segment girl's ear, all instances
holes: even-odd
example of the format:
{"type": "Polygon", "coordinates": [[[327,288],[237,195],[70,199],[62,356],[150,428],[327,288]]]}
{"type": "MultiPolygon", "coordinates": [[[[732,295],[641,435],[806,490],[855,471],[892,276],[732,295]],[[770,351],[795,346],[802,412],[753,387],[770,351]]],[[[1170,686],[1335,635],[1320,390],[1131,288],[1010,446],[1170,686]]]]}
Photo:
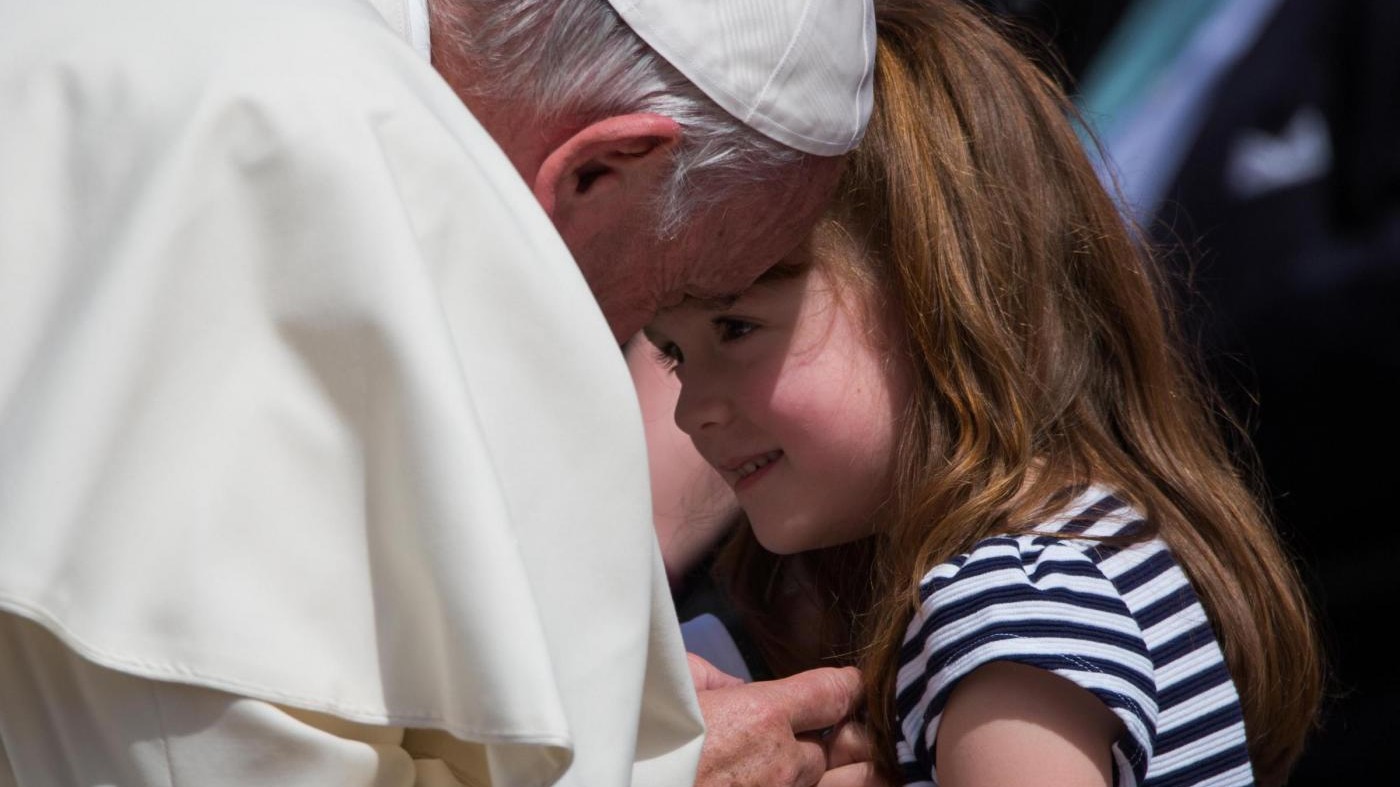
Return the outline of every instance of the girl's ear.
{"type": "Polygon", "coordinates": [[[635,211],[646,209],[652,196],[669,172],[672,153],[682,134],[681,127],[673,119],[650,113],[636,113],[606,118],[583,127],[550,151],[537,171],[532,187],[535,196],[570,248],[579,248],[599,235],[635,222],[635,211]]]}

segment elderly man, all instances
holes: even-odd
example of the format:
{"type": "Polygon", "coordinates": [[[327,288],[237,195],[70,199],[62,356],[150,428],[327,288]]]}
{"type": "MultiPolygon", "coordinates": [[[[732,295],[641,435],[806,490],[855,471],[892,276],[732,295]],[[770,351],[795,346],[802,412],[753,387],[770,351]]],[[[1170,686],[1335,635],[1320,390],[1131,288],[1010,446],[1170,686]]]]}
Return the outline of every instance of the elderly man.
{"type": "Polygon", "coordinates": [[[741,687],[697,663],[692,688],[649,524],[641,430],[618,344],[663,304],[737,290],[795,246],[816,218],[869,111],[873,26],[864,0],[226,0],[0,0],[0,572],[0,784],[550,785],[689,784],[752,784],[861,783],[868,775],[849,716],[860,688],[854,672],[831,670],[741,687]]]}

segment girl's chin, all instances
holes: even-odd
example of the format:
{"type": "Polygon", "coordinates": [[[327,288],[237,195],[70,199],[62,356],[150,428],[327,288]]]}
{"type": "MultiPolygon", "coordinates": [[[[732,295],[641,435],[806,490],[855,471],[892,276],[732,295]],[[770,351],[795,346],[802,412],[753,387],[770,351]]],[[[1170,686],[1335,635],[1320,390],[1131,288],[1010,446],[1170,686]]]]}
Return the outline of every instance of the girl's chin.
{"type": "Polygon", "coordinates": [[[756,540],[767,551],[780,555],[791,555],[817,548],[811,544],[809,539],[800,538],[789,532],[774,532],[774,528],[765,528],[751,522],[756,540]]]}
{"type": "Polygon", "coordinates": [[[837,545],[838,541],[834,543],[807,533],[797,532],[793,529],[775,528],[766,528],[753,523],[753,531],[756,539],[765,550],[780,555],[791,555],[837,545]]]}
{"type": "Polygon", "coordinates": [[[857,541],[871,534],[870,532],[850,532],[834,533],[825,528],[811,525],[802,526],[794,523],[784,523],[765,527],[762,520],[757,520],[749,513],[749,522],[756,540],[765,550],[778,555],[791,555],[821,549],[830,548],[857,541]]]}

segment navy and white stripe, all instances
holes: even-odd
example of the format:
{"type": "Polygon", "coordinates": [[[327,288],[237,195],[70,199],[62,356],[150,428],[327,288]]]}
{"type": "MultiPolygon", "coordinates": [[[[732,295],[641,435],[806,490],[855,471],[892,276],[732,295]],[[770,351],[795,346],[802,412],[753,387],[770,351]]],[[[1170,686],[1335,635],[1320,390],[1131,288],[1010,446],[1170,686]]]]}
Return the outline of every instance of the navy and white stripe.
{"type": "Polygon", "coordinates": [[[908,626],[897,675],[898,753],[908,784],[936,785],[935,743],[942,711],[957,682],[978,667],[1000,659],[1048,669],[1093,693],[1122,721],[1126,732],[1112,747],[1117,787],[1252,786],[1253,780],[1239,699],[1207,617],[1187,579],[1160,538],[1119,546],[1096,539],[1129,535],[1144,524],[1136,512],[1103,488],[1089,487],[1061,512],[1026,535],[985,538],[970,551],[932,569],[921,582],[921,609],[908,626]]]}

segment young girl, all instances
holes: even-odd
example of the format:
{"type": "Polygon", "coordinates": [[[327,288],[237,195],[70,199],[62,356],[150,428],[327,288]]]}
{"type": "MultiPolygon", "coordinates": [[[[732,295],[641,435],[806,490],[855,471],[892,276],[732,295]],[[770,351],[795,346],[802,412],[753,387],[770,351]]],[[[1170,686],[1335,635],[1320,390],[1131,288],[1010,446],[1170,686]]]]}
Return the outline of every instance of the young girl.
{"type": "Polygon", "coordinates": [[[1093,175],[1055,85],[957,1],[891,0],[880,5],[876,113],[828,218],[806,248],[733,300],[688,302],[660,314],[647,331],[683,383],[675,419],[735,491],[749,521],[724,556],[731,588],[772,667],[783,673],[834,661],[862,665],[868,681],[868,721],[888,774],[912,783],[951,785],[1225,785],[1283,782],[1319,701],[1320,665],[1308,610],[1290,561],[1233,463],[1204,392],[1175,348],[1164,287],[1093,175]]]}

